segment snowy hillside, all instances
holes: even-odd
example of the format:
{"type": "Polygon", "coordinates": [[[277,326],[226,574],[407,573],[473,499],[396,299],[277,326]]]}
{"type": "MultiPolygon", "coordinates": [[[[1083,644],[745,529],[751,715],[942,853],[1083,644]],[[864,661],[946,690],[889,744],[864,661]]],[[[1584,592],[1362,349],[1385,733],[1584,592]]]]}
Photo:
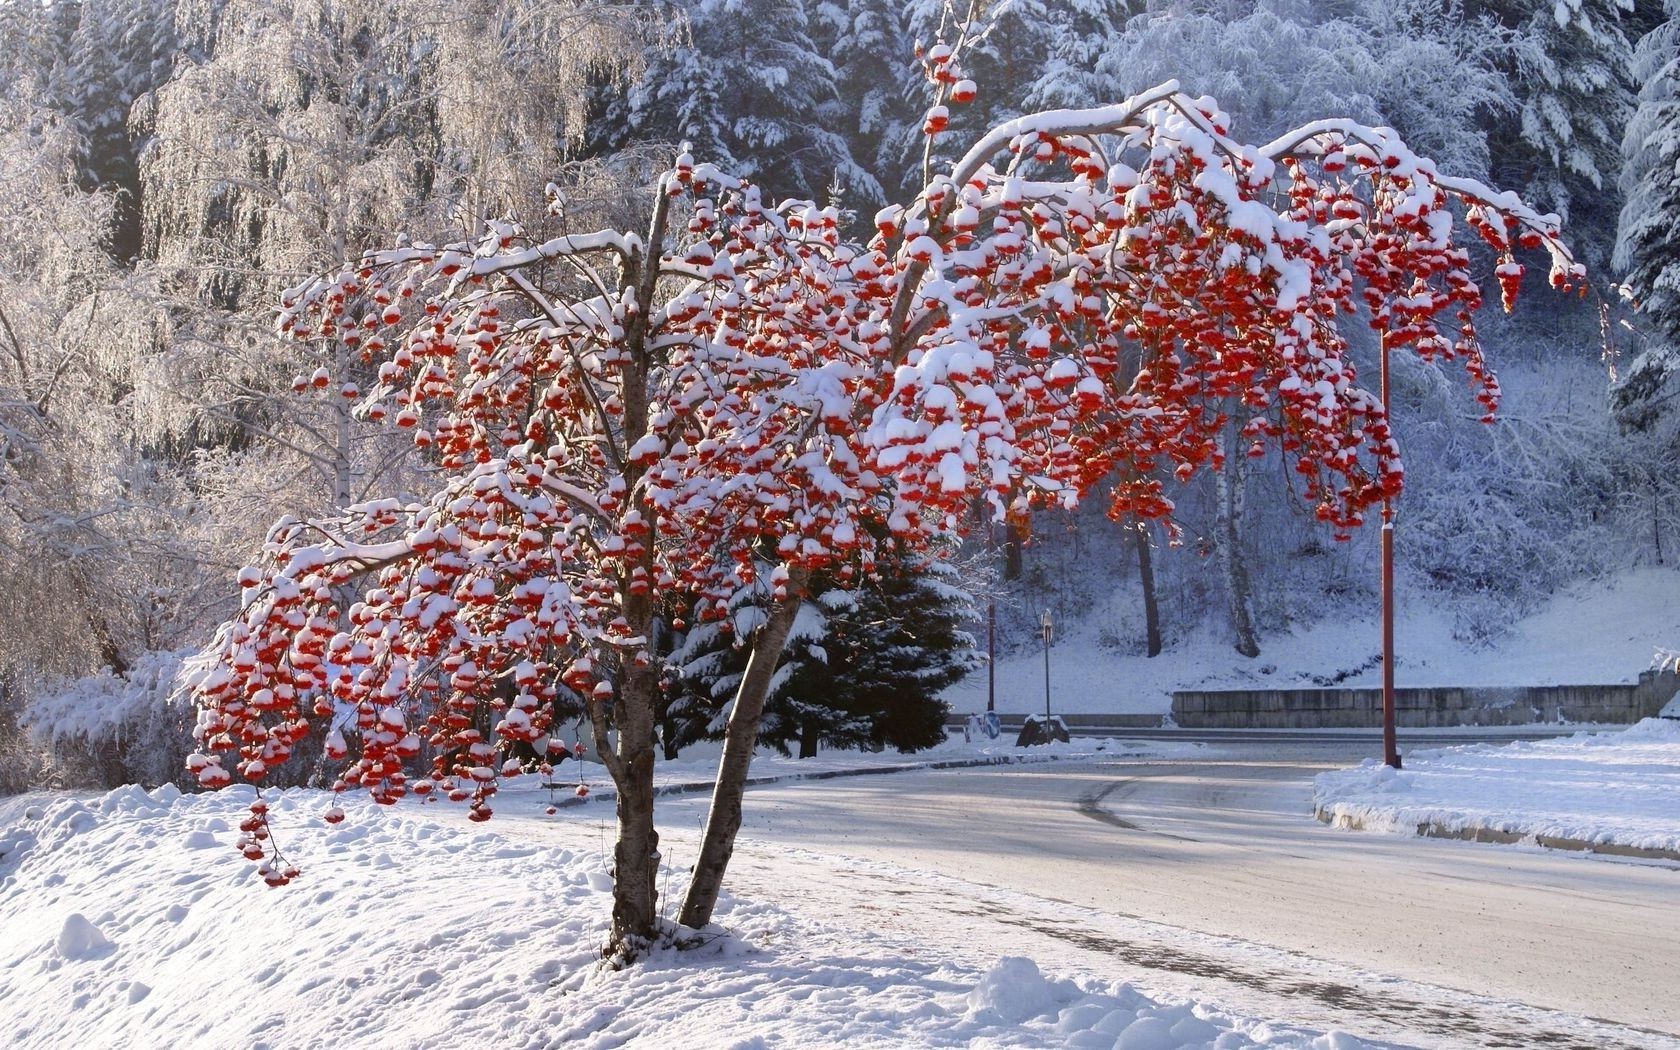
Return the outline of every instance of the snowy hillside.
{"type": "MultiPolygon", "coordinates": [[[[1518,619],[1491,645],[1478,645],[1455,636],[1455,616],[1444,603],[1413,595],[1402,607],[1397,625],[1398,677],[1401,686],[1503,686],[1629,682],[1650,666],[1654,650],[1680,640],[1680,570],[1650,568],[1568,588],[1531,615],[1518,619]]],[[[1106,624],[1092,616],[1056,640],[1051,651],[1052,708],[1067,713],[1167,713],[1174,689],[1381,685],[1380,631],[1373,604],[1364,610],[1344,608],[1265,640],[1261,656],[1249,661],[1233,651],[1225,633],[1204,625],[1154,658],[1102,645],[1106,624]]],[[[998,661],[997,709],[1006,713],[1042,711],[1044,700],[1043,650],[1029,649],[998,661]]],[[[943,694],[957,713],[986,709],[987,681],[983,668],[943,694]]]]}

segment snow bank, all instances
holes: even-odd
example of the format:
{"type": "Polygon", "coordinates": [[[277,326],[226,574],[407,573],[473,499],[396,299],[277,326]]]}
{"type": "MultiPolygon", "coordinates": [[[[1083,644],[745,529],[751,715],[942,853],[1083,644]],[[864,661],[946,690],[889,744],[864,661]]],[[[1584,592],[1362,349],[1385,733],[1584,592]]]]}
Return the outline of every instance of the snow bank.
{"type": "Polygon", "coordinates": [[[1045,976],[1031,960],[1004,957],[987,972],[953,964],[927,949],[831,926],[766,905],[724,898],[715,935],[702,949],[663,952],[625,973],[603,970],[596,964],[609,910],[604,854],[530,844],[509,834],[443,822],[418,805],[383,810],[351,800],[344,824],[294,830],[331,803],[324,793],[300,791],[268,796],[284,844],[306,874],[289,888],[270,890],[231,845],[252,795],[247,789],[190,797],[166,787],[151,793],[129,787],[99,798],[46,800],[6,810],[0,840],[13,843],[0,862],[0,1023],[9,1047],[113,1046],[440,1047],[470,1043],[505,1047],[1046,1046],[1139,1048],[1358,1047],[1358,1041],[1240,1017],[1197,1003],[1157,1004],[1126,985],[1045,976]]]}
{"type": "Polygon", "coordinates": [[[1315,807],[1333,823],[1411,834],[1424,824],[1451,832],[1486,830],[1522,836],[1543,836],[1646,850],[1680,851],[1680,720],[1647,719],[1625,730],[1583,734],[1543,741],[1457,747],[1407,754],[1403,771],[1369,761],[1358,767],[1321,774],[1315,780],[1315,807]]]}

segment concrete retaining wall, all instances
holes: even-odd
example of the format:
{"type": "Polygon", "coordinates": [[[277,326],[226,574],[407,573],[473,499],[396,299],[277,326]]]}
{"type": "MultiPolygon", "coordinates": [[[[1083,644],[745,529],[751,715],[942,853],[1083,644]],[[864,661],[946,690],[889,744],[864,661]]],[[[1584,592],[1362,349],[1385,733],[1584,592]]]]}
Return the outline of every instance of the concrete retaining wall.
{"type": "MultiPolygon", "coordinates": [[[[1396,724],[1407,727],[1475,725],[1509,725],[1554,721],[1628,723],[1653,716],[1680,690],[1680,676],[1672,671],[1642,673],[1638,682],[1607,685],[1565,685],[1504,688],[1460,687],[1401,688],[1396,690],[1396,724]]],[[[1173,693],[1173,721],[1183,728],[1373,728],[1381,725],[1381,689],[1345,689],[1182,691],[1173,693]]]]}

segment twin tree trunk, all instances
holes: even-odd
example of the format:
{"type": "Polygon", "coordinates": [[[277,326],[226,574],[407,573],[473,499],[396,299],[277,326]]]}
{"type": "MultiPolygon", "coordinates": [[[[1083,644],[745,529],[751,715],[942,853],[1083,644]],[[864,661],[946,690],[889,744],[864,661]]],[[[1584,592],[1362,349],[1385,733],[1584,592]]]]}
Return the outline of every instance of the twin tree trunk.
{"type": "MultiPolygon", "coordinates": [[[[606,713],[599,701],[589,704],[599,753],[606,757],[617,789],[617,843],[614,856],[614,897],[612,939],[608,954],[621,962],[635,959],[659,937],[658,879],[661,856],[654,822],[655,702],[659,686],[655,668],[629,665],[620,683],[612,726],[618,733],[617,748],[611,748],[606,713]]],[[[742,817],[742,801],[760,722],[775,672],[799,608],[809,572],[801,568],[790,568],[786,597],[772,604],[766,622],[753,634],[751,654],[731,711],[711,807],[699,854],[679,919],[681,924],[699,930],[711,920],[742,817]]],[[[652,609],[646,597],[626,602],[626,618],[634,632],[652,630],[652,609]]]]}

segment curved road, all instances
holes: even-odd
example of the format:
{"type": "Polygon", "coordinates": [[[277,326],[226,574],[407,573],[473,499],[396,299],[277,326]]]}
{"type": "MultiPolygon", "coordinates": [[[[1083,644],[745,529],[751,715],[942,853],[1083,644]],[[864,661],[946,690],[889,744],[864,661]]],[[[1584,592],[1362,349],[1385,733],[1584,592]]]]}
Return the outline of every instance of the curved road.
{"type": "MultiPolygon", "coordinates": [[[[741,895],[800,907],[802,883],[834,903],[833,920],[940,944],[982,965],[1011,953],[1306,1025],[1424,1046],[1680,1047],[1680,865],[1620,861],[1532,849],[1331,830],[1310,817],[1311,774],[1357,760],[1370,746],[1354,739],[1216,746],[1185,759],[924,772],[762,788],[753,791],[729,886],[741,895]]],[[[661,800],[668,860],[688,862],[704,799],[661,800]]]]}

